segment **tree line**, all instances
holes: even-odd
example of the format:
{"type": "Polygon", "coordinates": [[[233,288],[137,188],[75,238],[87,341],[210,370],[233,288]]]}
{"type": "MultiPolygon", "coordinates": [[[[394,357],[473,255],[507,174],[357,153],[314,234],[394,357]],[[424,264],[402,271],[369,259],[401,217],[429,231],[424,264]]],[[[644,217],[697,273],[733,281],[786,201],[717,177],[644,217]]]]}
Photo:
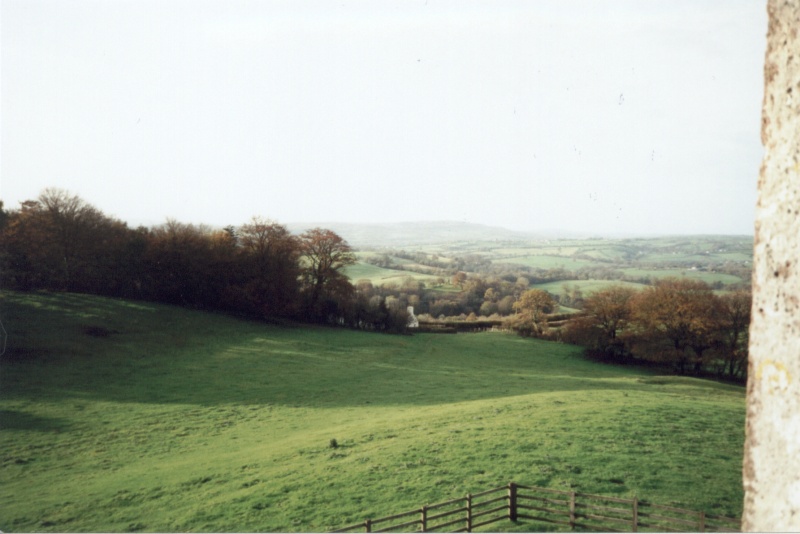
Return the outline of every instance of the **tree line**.
{"type": "Polygon", "coordinates": [[[562,340],[585,346],[589,355],[603,361],[624,362],[646,361],[671,367],[680,374],[725,376],[734,379],[746,378],[748,335],[752,298],[749,290],[741,289],[718,296],[706,282],[682,278],[665,278],[639,291],[618,285],[599,291],[583,299],[583,313],[549,335],[558,335],[562,340]]]}
{"type": "Polygon", "coordinates": [[[207,310],[216,310],[265,319],[288,319],[320,323],[333,323],[380,330],[392,328],[398,318],[391,317],[384,301],[375,304],[375,313],[357,315],[359,296],[342,270],[357,261],[348,243],[332,230],[317,228],[293,236],[284,225],[255,216],[246,224],[219,229],[170,220],[158,226],[132,228],[123,222],[108,216],[79,197],[63,190],[48,187],[35,199],[22,202],[18,209],[4,210],[0,202],[0,282],[4,288],[82,292],[116,297],[148,300],[207,310]]]}
{"type": "Polygon", "coordinates": [[[355,284],[357,291],[372,295],[384,296],[404,309],[408,306],[413,306],[417,315],[426,320],[433,319],[465,319],[470,316],[497,319],[514,313],[513,305],[530,284],[527,278],[508,273],[501,277],[495,276],[483,276],[459,271],[446,279],[442,277],[425,282],[408,277],[398,283],[390,282],[375,286],[368,279],[358,279],[355,284]]]}

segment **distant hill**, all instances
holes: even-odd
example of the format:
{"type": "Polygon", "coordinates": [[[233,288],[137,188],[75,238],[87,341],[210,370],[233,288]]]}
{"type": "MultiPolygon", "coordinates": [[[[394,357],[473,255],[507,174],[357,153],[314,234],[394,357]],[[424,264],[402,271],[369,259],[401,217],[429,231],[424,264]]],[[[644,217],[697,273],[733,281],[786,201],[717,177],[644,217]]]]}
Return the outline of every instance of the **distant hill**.
{"type": "Polygon", "coordinates": [[[421,245],[471,241],[505,241],[536,240],[552,236],[541,234],[509,230],[504,228],[471,223],[452,221],[425,221],[421,222],[409,222],[374,224],[344,223],[292,223],[286,225],[291,232],[300,233],[315,227],[331,229],[344,238],[354,247],[395,247],[405,245],[421,245]]]}

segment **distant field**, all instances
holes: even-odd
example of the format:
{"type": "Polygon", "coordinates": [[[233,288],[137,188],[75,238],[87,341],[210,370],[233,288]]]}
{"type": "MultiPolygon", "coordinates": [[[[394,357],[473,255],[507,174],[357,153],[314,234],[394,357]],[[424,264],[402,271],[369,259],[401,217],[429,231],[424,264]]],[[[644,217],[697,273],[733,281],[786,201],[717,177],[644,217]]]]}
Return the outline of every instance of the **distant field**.
{"type": "MultiPolygon", "coordinates": [[[[506,263],[513,263],[535,268],[544,269],[562,268],[568,271],[575,271],[584,267],[599,266],[612,268],[621,272],[627,277],[642,278],[647,277],[654,279],[669,277],[683,277],[705,281],[710,284],[716,282],[727,284],[738,283],[742,281],[739,277],[722,273],[688,269],[673,269],[639,268],[617,266],[606,263],[594,262],[587,260],[549,256],[525,256],[517,258],[499,260],[495,262],[506,263]]],[[[554,283],[560,286],[564,281],[554,283]]]]}
{"type": "Polygon", "coordinates": [[[564,247],[556,246],[542,246],[540,247],[526,247],[498,248],[492,249],[492,253],[497,256],[541,256],[545,255],[570,257],[578,251],[580,247],[574,246],[568,246],[564,247]]]}
{"type": "Polygon", "coordinates": [[[467,244],[461,244],[463,253],[472,252],[488,255],[498,262],[513,262],[540,268],[549,268],[557,264],[557,260],[551,259],[560,257],[571,260],[574,256],[591,263],[590,258],[596,260],[601,265],[623,264],[629,262],[662,263],[699,264],[704,265],[729,262],[747,263],[752,261],[752,238],[741,236],[681,236],[677,237],[625,239],[554,239],[524,242],[508,242],[498,245],[487,243],[475,244],[471,250],[467,244]]]}
{"type": "Polygon", "coordinates": [[[711,262],[723,263],[727,261],[741,262],[752,261],[752,254],[748,254],[740,252],[732,252],[730,253],[694,254],[660,253],[643,255],[637,258],[638,261],[655,263],[660,262],[671,262],[694,263],[705,264],[711,262]]]}
{"type": "Polygon", "coordinates": [[[237,531],[321,531],[515,481],[548,487],[639,498],[721,514],[738,515],[742,506],[741,465],[745,407],[744,388],[695,379],[661,376],[633,368],[606,366],[584,360],[577,348],[499,333],[393,336],[324,328],[283,328],[164,306],[78,295],[1,292],[0,308],[9,339],[8,353],[0,360],[0,503],[1,531],[237,531]]]}
{"type": "Polygon", "coordinates": [[[601,261],[616,262],[625,261],[630,254],[630,250],[628,247],[620,246],[608,246],[600,248],[584,248],[579,251],[579,254],[585,255],[601,261]]]}
{"type": "Polygon", "coordinates": [[[373,285],[381,285],[389,283],[401,284],[405,278],[411,277],[416,280],[435,280],[437,277],[409,271],[382,268],[368,263],[359,262],[354,265],[347,267],[344,272],[353,282],[364,279],[371,281],[373,285]]]}
{"type": "Polygon", "coordinates": [[[684,277],[703,281],[710,284],[718,281],[724,284],[738,283],[742,281],[739,277],[727,274],[693,270],[687,269],[684,270],[680,269],[648,269],[626,268],[621,270],[626,276],[635,277],[649,277],[655,279],[669,277],[684,277]]]}
{"type": "Polygon", "coordinates": [[[533,284],[532,287],[544,290],[556,295],[562,294],[565,284],[571,288],[577,286],[585,297],[589,295],[613,285],[619,285],[636,289],[641,289],[648,286],[642,284],[612,280],[567,280],[562,281],[537,284],[533,284]]]}
{"type": "Polygon", "coordinates": [[[543,269],[563,268],[572,271],[589,266],[595,266],[599,263],[593,261],[573,258],[569,257],[542,255],[529,255],[503,259],[495,260],[496,263],[509,263],[523,265],[529,267],[543,269]]]}

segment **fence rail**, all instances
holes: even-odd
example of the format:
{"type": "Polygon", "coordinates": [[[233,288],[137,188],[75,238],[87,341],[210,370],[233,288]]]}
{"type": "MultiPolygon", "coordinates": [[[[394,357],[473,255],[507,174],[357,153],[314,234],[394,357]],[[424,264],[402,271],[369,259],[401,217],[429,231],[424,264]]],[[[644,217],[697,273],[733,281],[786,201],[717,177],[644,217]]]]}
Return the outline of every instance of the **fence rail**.
{"type": "Polygon", "coordinates": [[[636,497],[629,499],[523,485],[512,482],[507,485],[487,490],[377,519],[370,519],[341,528],[332,532],[362,532],[418,531],[471,532],[475,529],[501,521],[516,522],[520,520],[544,522],[581,530],[613,532],[634,532],[647,531],[670,532],[739,532],[740,523],[738,519],[641,501],[636,497]]]}

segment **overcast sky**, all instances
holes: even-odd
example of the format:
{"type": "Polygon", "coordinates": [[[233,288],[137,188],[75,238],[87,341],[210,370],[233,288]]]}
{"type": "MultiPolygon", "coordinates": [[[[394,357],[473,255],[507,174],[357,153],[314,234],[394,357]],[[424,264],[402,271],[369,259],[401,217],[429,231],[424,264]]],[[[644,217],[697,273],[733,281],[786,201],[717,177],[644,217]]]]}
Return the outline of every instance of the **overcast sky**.
{"type": "Polygon", "coordinates": [[[348,1],[2,0],[0,196],[9,208],[53,185],[74,192],[107,214],[135,224],[158,224],[170,217],[185,222],[238,226],[257,214],[283,222],[382,222],[456,220],[524,230],[559,229],[597,234],[634,233],[752,234],[757,177],[762,156],[760,118],[767,22],[765,2],[754,0],[684,1],[348,1]]]}

